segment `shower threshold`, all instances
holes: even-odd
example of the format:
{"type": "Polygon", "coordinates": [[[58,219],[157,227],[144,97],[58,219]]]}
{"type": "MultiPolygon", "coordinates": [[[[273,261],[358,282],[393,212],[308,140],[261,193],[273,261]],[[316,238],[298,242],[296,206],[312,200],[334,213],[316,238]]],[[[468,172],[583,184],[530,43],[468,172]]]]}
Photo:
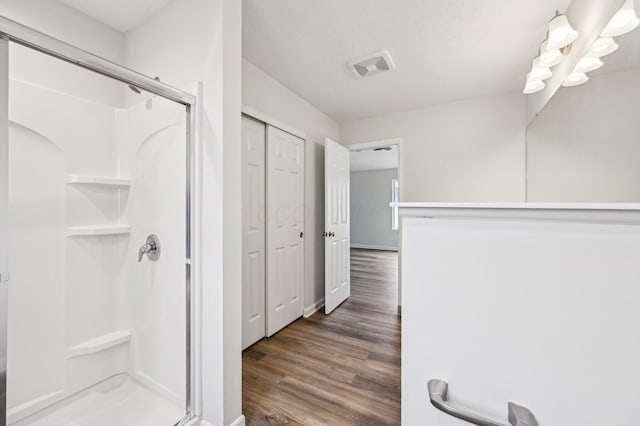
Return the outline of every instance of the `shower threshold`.
{"type": "Polygon", "coordinates": [[[21,420],[11,423],[11,426],[111,426],[115,425],[124,426],[172,426],[179,422],[185,415],[185,409],[133,380],[128,374],[119,374],[82,391],[71,397],[21,420]]]}

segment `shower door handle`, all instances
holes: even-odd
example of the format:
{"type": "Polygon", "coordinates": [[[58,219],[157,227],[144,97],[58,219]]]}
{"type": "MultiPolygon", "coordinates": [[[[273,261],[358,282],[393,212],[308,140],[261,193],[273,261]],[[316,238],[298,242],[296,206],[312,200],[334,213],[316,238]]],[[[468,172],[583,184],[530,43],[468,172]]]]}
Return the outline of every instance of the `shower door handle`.
{"type": "Polygon", "coordinates": [[[537,426],[537,422],[532,412],[528,409],[512,402],[508,402],[508,418],[509,424],[495,421],[486,418],[475,414],[463,408],[457,406],[448,401],[448,383],[441,380],[433,379],[428,382],[428,388],[430,401],[435,408],[451,416],[479,426],[537,426]]]}

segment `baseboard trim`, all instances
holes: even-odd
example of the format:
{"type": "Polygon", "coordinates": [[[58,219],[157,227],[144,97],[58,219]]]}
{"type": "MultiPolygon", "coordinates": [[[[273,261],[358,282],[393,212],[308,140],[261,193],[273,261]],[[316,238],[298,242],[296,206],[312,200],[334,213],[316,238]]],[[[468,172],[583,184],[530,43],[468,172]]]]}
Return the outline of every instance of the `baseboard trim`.
{"type": "Polygon", "coordinates": [[[319,310],[324,307],[325,301],[324,297],[318,301],[311,305],[311,306],[304,308],[303,313],[304,318],[308,318],[309,317],[319,310]]]}
{"type": "Polygon", "coordinates": [[[399,251],[398,247],[380,245],[376,245],[362,244],[352,243],[350,247],[352,248],[363,249],[379,250],[390,251],[399,251]]]}

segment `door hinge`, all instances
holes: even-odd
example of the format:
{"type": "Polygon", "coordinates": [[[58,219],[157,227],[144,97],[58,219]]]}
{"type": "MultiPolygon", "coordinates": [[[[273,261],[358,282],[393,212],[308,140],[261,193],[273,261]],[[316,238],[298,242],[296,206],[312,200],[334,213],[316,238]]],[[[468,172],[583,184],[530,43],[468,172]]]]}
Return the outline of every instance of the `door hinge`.
{"type": "Polygon", "coordinates": [[[9,274],[8,272],[4,274],[0,273],[0,282],[8,282],[10,279],[10,272],[9,274]]]}

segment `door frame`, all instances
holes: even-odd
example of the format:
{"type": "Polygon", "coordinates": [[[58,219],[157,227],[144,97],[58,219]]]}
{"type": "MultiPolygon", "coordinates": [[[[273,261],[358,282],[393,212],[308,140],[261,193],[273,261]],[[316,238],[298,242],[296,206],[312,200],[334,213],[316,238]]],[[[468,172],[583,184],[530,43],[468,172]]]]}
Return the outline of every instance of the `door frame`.
{"type": "MultiPolygon", "coordinates": [[[[200,239],[194,227],[199,223],[200,218],[197,214],[195,197],[201,184],[196,180],[197,156],[201,108],[195,96],[101,57],[85,51],[0,15],[0,40],[5,46],[0,52],[0,69],[8,69],[9,62],[8,47],[10,41],[47,55],[136,87],[185,106],[186,110],[186,188],[185,196],[186,212],[185,264],[186,338],[185,344],[186,358],[186,398],[185,415],[178,425],[189,425],[198,423],[202,417],[201,378],[201,344],[195,337],[200,335],[200,311],[197,299],[200,292],[200,285],[196,279],[197,253],[193,248],[199,245],[200,239]]],[[[0,123],[7,124],[2,126],[0,137],[0,149],[4,150],[8,145],[8,90],[0,90],[0,123]]],[[[0,346],[6,348],[6,324],[0,323],[0,338],[4,339],[0,346]]],[[[0,426],[4,426],[6,415],[6,405],[0,402],[0,426]]],[[[0,87],[6,88],[9,81],[8,73],[4,72],[0,76],[4,81],[0,81],[0,87]]],[[[2,287],[6,286],[5,279],[10,277],[8,271],[0,271],[2,275],[2,287]]],[[[0,228],[8,226],[3,215],[0,215],[0,228]]],[[[0,162],[0,172],[4,176],[8,166],[0,162]]],[[[6,185],[5,179],[0,179],[0,184],[6,185]]],[[[0,394],[6,393],[6,389],[1,389],[0,394]]],[[[5,263],[1,259],[0,268],[5,263]]],[[[0,152],[0,159],[5,156],[0,152]]],[[[201,87],[197,89],[201,95],[201,87]]],[[[0,312],[3,316],[7,312],[0,312]]]]}
{"type": "MultiPolygon", "coordinates": [[[[404,174],[404,139],[399,137],[349,144],[343,145],[348,148],[351,152],[355,152],[393,146],[398,146],[398,171],[399,197],[401,201],[404,200],[404,187],[403,183],[405,179],[404,174]]],[[[398,226],[398,305],[402,306],[402,275],[401,271],[402,257],[402,219],[401,217],[398,226]]]]}

